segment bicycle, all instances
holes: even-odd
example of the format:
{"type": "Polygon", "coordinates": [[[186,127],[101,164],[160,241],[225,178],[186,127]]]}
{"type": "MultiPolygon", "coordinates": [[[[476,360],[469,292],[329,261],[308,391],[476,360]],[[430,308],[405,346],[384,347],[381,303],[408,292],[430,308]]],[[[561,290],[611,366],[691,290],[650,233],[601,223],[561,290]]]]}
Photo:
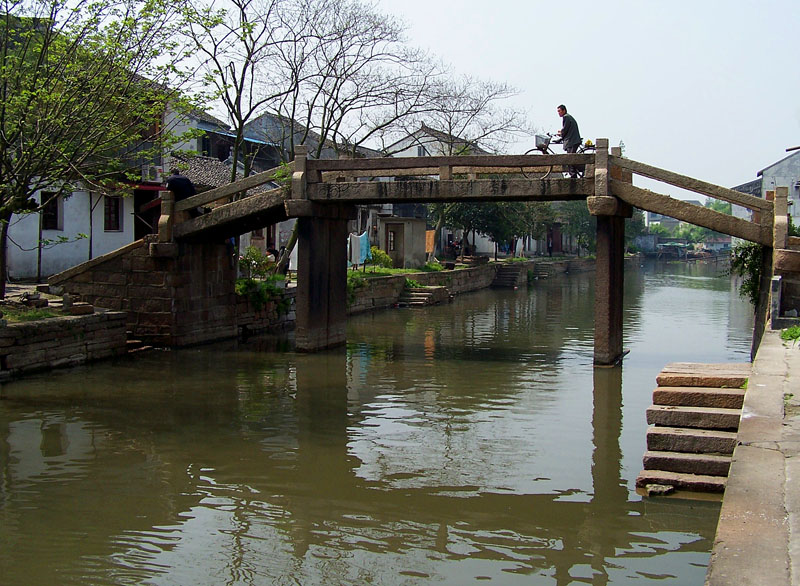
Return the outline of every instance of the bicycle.
{"type": "MultiPolygon", "coordinates": [[[[535,135],[535,147],[525,152],[524,155],[530,155],[536,153],[547,154],[551,155],[556,154],[550,147],[551,144],[561,144],[562,140],[560,137],[555,137],[550,133],[543,135],[535,135]]],[[[567,176],[571,173],[561,165],[549,165],[551,166],[522,167],[521,171],[524,176],[529,179],[544,179],[550,176],[555,167],[559,167],[562,176],[567,176]]],[[[591,140],[587,140],[578,147],[576,154],[581,154],[589,152],[594,152],[596,147],[591,140]]],[[[578,178],[583,177],[585,169],[581,167],[577,172],[578,178]]]]}

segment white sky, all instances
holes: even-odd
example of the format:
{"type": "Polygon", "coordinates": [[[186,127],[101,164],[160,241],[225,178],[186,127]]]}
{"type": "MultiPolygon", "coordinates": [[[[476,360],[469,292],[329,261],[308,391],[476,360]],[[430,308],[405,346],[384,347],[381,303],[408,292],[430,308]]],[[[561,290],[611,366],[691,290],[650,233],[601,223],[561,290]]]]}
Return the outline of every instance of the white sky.
{"type": "MultiPolygon", "coordinates": [[[[557,131],[561,125],[555,107],[562,102],[577,119],[583,138],[608,137],[613,147],[624,141],[627,157],[720,185],[734,186],[756,178],[758,171],[788,155],[784,149],[800,145],[800,0],[669,0],[572,0],[560,2],[539,0],[461,0],[447,3],[440,0],[375,0],[378,10],[400,17],[408,26],[409,44],[425,49],[452,65],[454,74],[467,74],[512,85],[520,91],[512,105],[527,110],[530,120],[540,131],[557,131]]],[[[531,138],[511,150],[519,154],[534,145],[531,138]]],[[[684,199],[698,196],[677,194],[684,199]]]]}

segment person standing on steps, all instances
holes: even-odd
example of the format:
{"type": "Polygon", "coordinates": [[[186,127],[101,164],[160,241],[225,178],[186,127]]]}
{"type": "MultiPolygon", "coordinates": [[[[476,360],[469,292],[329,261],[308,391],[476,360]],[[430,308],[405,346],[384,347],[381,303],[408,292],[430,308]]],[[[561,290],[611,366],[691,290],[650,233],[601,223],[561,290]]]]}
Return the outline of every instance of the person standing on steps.
{"type": "MultiPolygon", "coordinates": [[[[557,107],[558,114],[562,119],[562,128],[558,133],[562,140],[564,151],[568,153],[576,153],[582,142],[578,125],[572,115],[568,114],[566,106],[562,104],[557,107]]],[[[577,166],[569,165],[568,170],[571,178],[577,178],[581,169],[577,166]]]]}

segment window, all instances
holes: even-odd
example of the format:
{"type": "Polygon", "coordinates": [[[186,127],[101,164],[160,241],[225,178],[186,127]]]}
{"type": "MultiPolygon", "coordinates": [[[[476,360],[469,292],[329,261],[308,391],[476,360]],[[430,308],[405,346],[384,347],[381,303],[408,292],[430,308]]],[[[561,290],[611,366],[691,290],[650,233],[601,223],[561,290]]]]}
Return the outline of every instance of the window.
{"type": "Polygon", "coordinates": [[[43,206],[41,214],[42,230],[63,230],[63,201],[61,197],[52,192],[41,192],[40,195],[43,206]]]}
{"type": "Polygon", "coordinates": [[[395,231],[390,230],[388,233],[388,240],[387,247],[390,252],[396,251],[395,250],[395,231]]]}
{"type": "Polygon", "coordinates": [[[417,156],[419,157],[428,156],[428,152],[425,146],[419,145],[417,147],[417,156]]]}
{"type": "Polygon", "coordinates": [[[114,197],[104,196],[104,231],[122,231],[122,206],[121,197],[114,197]]]}

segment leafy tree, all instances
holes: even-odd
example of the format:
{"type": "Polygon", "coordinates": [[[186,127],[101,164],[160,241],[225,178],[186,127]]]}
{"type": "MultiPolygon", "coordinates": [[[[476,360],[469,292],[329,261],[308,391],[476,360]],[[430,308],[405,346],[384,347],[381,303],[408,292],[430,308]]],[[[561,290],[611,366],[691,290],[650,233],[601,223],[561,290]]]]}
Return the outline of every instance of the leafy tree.
{"type": "Polygon", "coordinates": [[[634,208],[632,217],[627,221],[625,223],[625,241],[628,246],[632,245],[636,237],[644,234],[646,230],[644,219],[644,212],[638,208],[634,208]]]}
{"type": "Polygon", "coordinates": [[[670,237],[672,234],[671,230],[664,226],[660,224],[651,224],[648,228],[649,234],[670,237]]]}
{"type": "MultiPolygon", "coordinates": [[[[13,214],[37,211],[55,197],[68,197],[78,186],[99,193],[125,194],[120,182],[133,165],[149,158],[148,148],[161,148],[168,137],[168,130],[159,124],[168,105],[178,107],[180,100],[175,90],[167,90],[168,82],[179,82],[178,67],[184,55],[176,41],[175,10],[167,0],[77,0],[68,4],[55,0],[6,0],[0,20],[0,230],[0,274],[5,275],[8,226],[13,214]],[[46,191],[49,200],[38,197],[46,191]]],[[[0,279],[0,298],[5,296],[5,279],[0,279]]]]}
{"type": "Polygon", "coordinates": [[[576,201],[560,202],[558,205],[559,215],[562,219],[563,225],[563,231],[574,238],[578,245],[580,251],[582,249],[592,253],[596,247],[596,218],[589,213],[588,208],[585,201],[580,200],[576,201]]]}

